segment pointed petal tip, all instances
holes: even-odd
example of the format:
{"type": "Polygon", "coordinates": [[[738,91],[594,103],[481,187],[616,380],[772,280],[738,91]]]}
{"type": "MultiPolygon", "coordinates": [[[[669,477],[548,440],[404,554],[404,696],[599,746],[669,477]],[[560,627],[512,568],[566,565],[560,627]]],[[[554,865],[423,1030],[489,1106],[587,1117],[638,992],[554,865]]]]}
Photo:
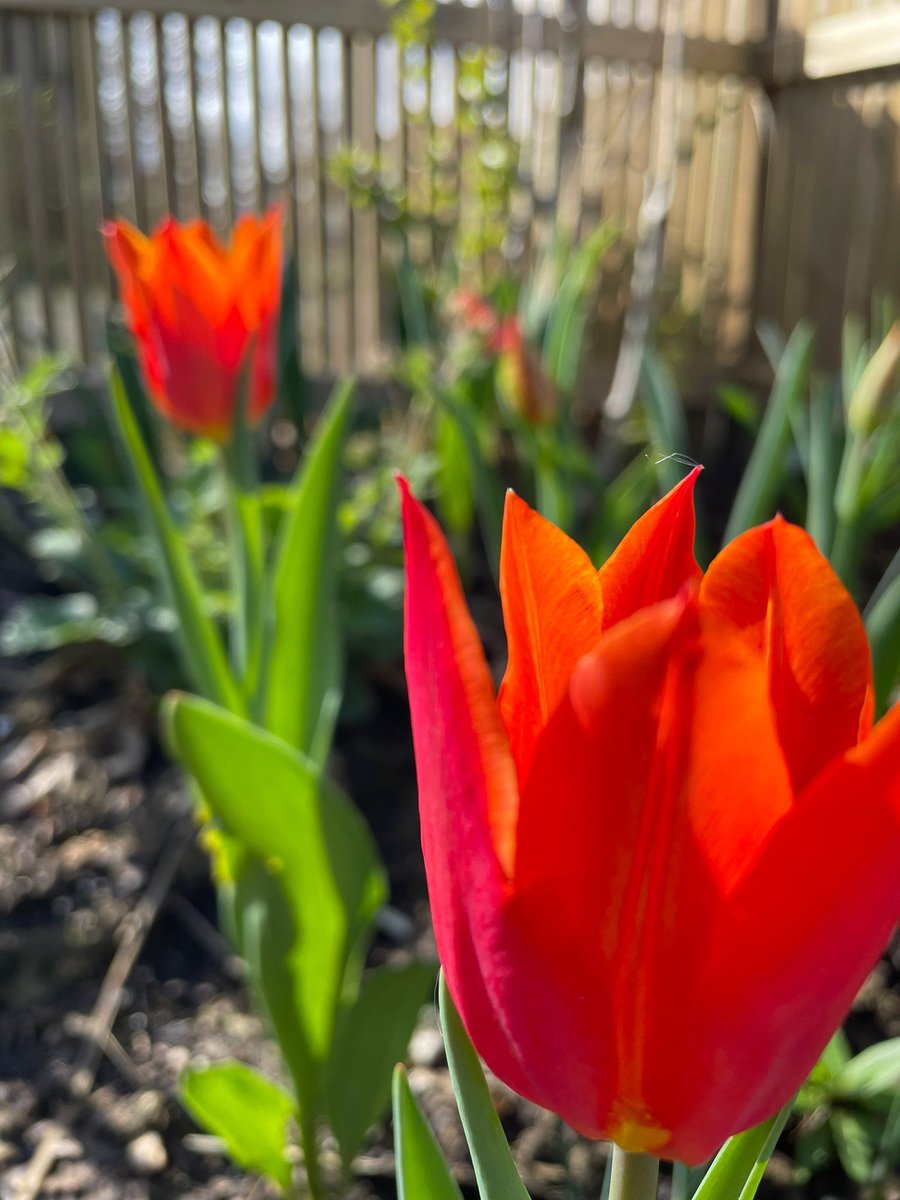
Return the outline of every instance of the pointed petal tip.
{"type": "Polygon", "coordinates": [[[686,492],[692,496],[697,481],[704,468],[703,464],[697,463],[673,490],[686,492]]]}
{"type": "Polygon", "coordinates": [[[407,477],[402,472],[398,471],[393,475],[399,493],[401,512],[401,518],[405,529],[410,521],[416,514],[420,514],[425,510],[421,502],[414,493],[407,477]]]}

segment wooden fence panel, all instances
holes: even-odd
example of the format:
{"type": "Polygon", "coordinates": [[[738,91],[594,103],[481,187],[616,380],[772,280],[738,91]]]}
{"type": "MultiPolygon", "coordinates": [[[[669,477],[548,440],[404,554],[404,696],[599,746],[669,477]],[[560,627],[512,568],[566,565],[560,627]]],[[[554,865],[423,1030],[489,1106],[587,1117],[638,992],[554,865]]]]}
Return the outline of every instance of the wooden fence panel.
{"type": "MultiPolygon", "coordinates": [[[[430,51],[399,47],[379,0],[259,0],[251,20],[238,0],[122,0],[112,9],[94,0],[0,0],[0,299],[3,322],[22,360],[48,344],[90,360],[100,356],[111,284],[98,229],[103,220],[119,214],[148,230],[170,211],[181,220],[203,215],[223,237],[240,214],[280,201],[301,299],[300,345],[304,364],[313,374],[382,370],[394,332],[394,268],[404,252],[423,268],[446,261],[452,230],[478,254],[465,257],[464,281],[478,287],[485,273],[518,269],[561,232],[583,236],[600,220],[614,220],[622,235],[605,264],[598,306],[613,349],[628,300],[631,267],[659,122],[664,0],[535,0],[439,5],[430,51]],[[516,158],[500,238],[493,235],[497,217],[481,190],[484,166],[503,144],[516,158]],[[352,206],[342,181],[349,174],[380,187],[383,222],[374,209],[352,206]],[[475,105],[468,94],[476,77],[485,93],[475,105]]],[[[900,15],[893,1],[778,0],[771,29],[769,0],[683,0],[684,64],[679,83],[676,151],[660,292],[660,308],[722,356],[734,358],[749,344],[756,316],[773,316],[787,328],[804,314],[821,325],[823,343],[836,344],[843,312],[867,310],[875,293],[896,293],[900,269],[900,69],[885,61],[900,15]]]]}

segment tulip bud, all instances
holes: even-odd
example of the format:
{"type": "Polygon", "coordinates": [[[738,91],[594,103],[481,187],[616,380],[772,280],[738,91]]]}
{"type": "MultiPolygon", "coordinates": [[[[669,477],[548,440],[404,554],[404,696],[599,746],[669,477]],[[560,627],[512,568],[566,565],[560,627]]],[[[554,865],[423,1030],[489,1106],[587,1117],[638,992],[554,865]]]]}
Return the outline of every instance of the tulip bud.
{"type": "Polygon", "coordinates": [[[893,410],[898,386],[898,369],[900,365],[900,320],[893,326],[866,366],[850,400],[847,419],[850,430],[859,437],[867,438],[888,419],[893,410]]]}
{"type": "Polygon", "coordinates": [[[507,406],[531,426],[542,426],[552,423],[558,413],[559,397],[557,388],[546,374],[534,349],[524,338],[518,318],[514,316],[503,320],[493,341],[494,348],[498,351],[497,378],[498,389],[507,406]]]}

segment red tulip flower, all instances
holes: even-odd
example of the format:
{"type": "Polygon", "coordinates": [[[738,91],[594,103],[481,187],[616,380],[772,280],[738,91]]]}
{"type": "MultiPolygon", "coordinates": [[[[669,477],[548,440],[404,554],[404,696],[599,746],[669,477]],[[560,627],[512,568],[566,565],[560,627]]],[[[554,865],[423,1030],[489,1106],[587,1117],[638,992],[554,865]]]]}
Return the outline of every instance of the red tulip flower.
{"type": "Polygon", "coordinates": [[[509,662],[497,695],[449,553],[435,521],[403,486],[407,584],[405,626],[406,660],[418,776],[423,846],[438,947],[450,989],[471,1038],[491,1069],[518,1093],[554,1111],[587,1137],[610,1137],[624,1149],[699,1164],[731,1135],[769,1117],[798,1089],[874,964],[900,912],[900,705],[873,729],[870,657],[863,625],[847,592],[804,531],[778,518],[733,540],[701,578],[694,552],[693,473],[639,520],[598,573],[578,546],[513,495],[508,496],[503,533],[501,589],[509,662]]]}
{"type": "Polygon", "coordinates": [[[277,374],[277,345],[282,273],[282,219],[277,207],[261,218],[246,216],[237,221],[230,246],[223,246],[204,221],[181,225],[169,217],[149,239],[123,219],[104,226],[108,255],[117,275],[128,324],[136,342],[144,378],[154,404],[176,427],[222,441],[228,438],[233,423],[240,381],[249,355],[249,391],[247,415],[250,422],[258,421],[274,400],[277,374]]]}

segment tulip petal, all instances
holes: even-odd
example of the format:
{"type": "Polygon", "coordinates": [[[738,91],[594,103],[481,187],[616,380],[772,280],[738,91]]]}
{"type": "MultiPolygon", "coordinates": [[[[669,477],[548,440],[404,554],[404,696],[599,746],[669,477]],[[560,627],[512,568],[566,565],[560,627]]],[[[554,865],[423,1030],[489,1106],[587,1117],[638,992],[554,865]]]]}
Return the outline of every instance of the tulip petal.
{"type": "Polygon", "coordinates": [[[701,628],[695,600],[682,596],[642,611],[608,631],[574,671],[569,699],[560,706],[540,740],[520,803],[515,886],[522,922],[553,957],[554,972],[539,973],[531,992],[555,990],[558,1002],[583,1025],[566,1028],[557,1044],[546,1023],[538,1027],[541,1043],[532,1053],[544,1068],[543,1100],[586,1134],[607,1133],[631,1150],[664,1150],[678,1125],[681,1079],[693,1079],[689,1052],[697,1032],[686,998],[702,959],[710,912],[741,883],[747,864],[792,802],[790,783],[771,715],[764,664],[738,643],[701,628]],[[580,1090],[600,1106],[595,1112],[572,1111],[576,1091],[563,1082],[571,1071],[583,1079],[590,1071],[593,1085],[580,1090]],[[567,953],[554,954],[552,943],[563,939],[567,953]]]}
{"type": "Polygon", "coordinates": [[[767,659],[771,694],[782,745],[798,792],[831,760],[858,743],[870,730],[873,704],[871,658],[864,626],[850,595],[806,532],[778,518],[739,536],[720,553],[709,568],[700,590],[703,611],[743,634],[748,644],[767,659]]]}
{"type": "Polygon", "coordinates": [[[121,219],[105,223],[102,229],[108,256],[118,278],[122,304],[127,314],[129,326],[136,337],[143,337],[147,327],[148,313],[148,298],[146,292],[146,281],[152,273],[156,255],[156,248],[152,242],[126,220],[121,219]]]}
{"type": "Polygon", "coordinates": [[[513,852],[518,798],[514,762],[494,698],[493,685],[476,630],[468,612],[450,552],[435,519],[413,498],[404,479],[399,480],[402,498],[406,573],[405,618],[405,658],[417,772],[423,848],[439,953],[453,995],[468,1030],[478,1030],[477,1048],[514,1088],[525,1082],[491,997],[504,970],[500,921],[507,890],[506,874],[513,852]]]}
{"type": "Polygon", "coordinates": [[[742,884],[718,915],[706,964],[692,1001],[708,1052],[695,1065],[698,1097],[690,1128],[683,1134],[692,1144],[687,1158],[702,1158],[718,1138],[767,1118],[798,1088],[843,1017],[887,941],[900,912],[900,709],[899,705],[880,722],[868,739],[821,772],[773,831],[742,884]],[[722,1095],[730,1096],[733,1109],[723,1112],[722,1095]],[[706,1090],[704,1079],[716,1078],[717,1086],[706,1090]]]}
{"type": "Polygon", "coordinates": [[[685,584],[700,577],[701,572],[694,555],[695,520],[693,502],[694,486],[702,468],[698,466],[682,481],[638,519],[599,571],[604,610],[603,625],[608,628],[644,607],[675,596],[685,584]]]}
{"type": "Polygon", "coordinates": [[[527,777],[535,741],[565,693],[576,662],[598,639],[602,626],[602,594],[596,571],[586,553],[569,537],[537,513],[515,494],[508,492],[505,506],[500,567],[500,587],[508,646],[508,664],[498,697],[499,709],[508,732],[521,788],[527,777]]]}
{"type": "MultiPolygon", "coordinates": [[[[212,328],[225,323],[235,306],[235,287],[229,276],[227,263],[220,249],[190,227],[183,227],[169,220],[163,223],[154,240],[158,239],[161,247],[157,265],[158,278],[153,281],[154,292],[158,291],[161,302],[179,296],[198,311],[212,328]]],[[[174,311],[162,306],[162,311],[166,319],[174,319],[174,311]]]]}
{"type": "Polygon", "coordinates": [[[242,217],[236,224],[229,253],[228,265],[230,278],[234,281],[236,301],[247,329],[257,327],[266,314],[276,311],[280,297],[283,250],[283,215],[281,207],[276,205],[261,219],[242,217]]]}

